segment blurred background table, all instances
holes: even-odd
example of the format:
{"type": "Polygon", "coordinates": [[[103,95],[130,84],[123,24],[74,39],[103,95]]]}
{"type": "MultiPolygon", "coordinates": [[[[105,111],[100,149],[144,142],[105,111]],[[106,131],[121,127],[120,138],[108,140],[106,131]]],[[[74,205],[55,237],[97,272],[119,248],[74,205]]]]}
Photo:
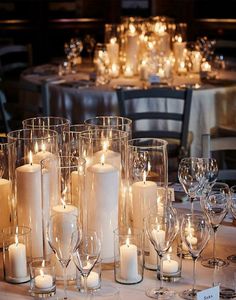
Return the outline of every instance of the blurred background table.
{"type": "MultiPolygon", "coordinates": [[[[96,86],[92,79],[94,74],[92,67],[81,66],[79,73],[62,76],[58,76],[58,67],[51,65],[43,65],[26,70],[21,77],[23,81],[39,87],[43,85],[47,87],[46,104],[46,115],[61,116],[68,118],[74,124],[81,123],[86,119],[100,115],[119,115],[119,109],[116,92],[116,88],[122,87],[126,88],[147,87],[146,83],[138,78],[129,78],[121,77],[116,79],[112,79],[107,85],[96,86]]],[[[193,92],[190,116],[189,130],[193,135],[193,140],[191,146],[191,156],[197,156],[201,155],[201,138],[202,134],[210,133],[210,131],[220,124],[225,126],[233,124],[236,124],[235,116],[236,112],[236,72],[232,71],[222,71],[218,73],[216,78],[201,82],[199,75],[191,74],[187,76],[176,76],[167,84],[179,88],[188,86],[192,88],[193,92]]],[[[22,91],[21,99],[25,114],[24,118],[33,116],[28,111],[27,107],[30,105],[42,109],[42,99],[36,97],[29,93],[22,91]]],[[[167,101],[169,100],[164,98],[162,107],[152,107],[151,98],[147,108],[142,105],[135,106],[136,110],[155,109],[160,109],[175,112],[182,109],[167,101]]],[[[150,129],[156,125],[154,120],[147,125],[150,129]]],[[[164,124],[175,128],[176,124],[164,124]]]]}

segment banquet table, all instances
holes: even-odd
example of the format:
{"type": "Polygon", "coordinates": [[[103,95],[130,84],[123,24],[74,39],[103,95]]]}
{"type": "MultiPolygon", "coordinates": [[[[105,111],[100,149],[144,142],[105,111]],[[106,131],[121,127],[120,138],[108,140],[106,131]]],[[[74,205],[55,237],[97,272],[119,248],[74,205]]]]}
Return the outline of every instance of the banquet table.
{"type": "MultiPolygon", "coordinates": [[[[141,283],[132,285],[127,285],[116,283],[114,279],[114,270],[102,270],[102,289],[108,285],[117,288],[120,293],[120,300],[133,299],[137,300],[150,299],[145,294],[145,289],[152,287],[159,286],[160,281],[156,279],[156,272],[144,270],[144,278],[141,283]]],[[[199,260],[197,263],[197,286],[203,289],[211,287],[213,282],[213,277],[220,281],[222,285],[227,287],[236,288],[236,264],[231,263],[226,267],[221,269],[218,274],[214,273],[213,269],[203,267],[199,260]]],[[[222,258],[226,258],[228,255],[236,253],[236,241],[235,239],[236,227],[232,226],[227,226],[221,225],[218,229],[216,254],[222,258]]],[[[0,293],[0,300],[21,300],[32,299],[28,292],[29,288],[29,283],[21,284],[13,284],[7,283],[2,279],[3,273],[1,268],[0,293]]],[[[171,298],[174,300],[183,299],[177,294],[187,288],[190,288],[192,284],[192,260],[188,260],[184,259],[182,263],[182,275],[180,280],[174,283],[165,282],[165,285],[173,289],[177,293],[171,298]]],[[[73,299],[84,299],[83,294],[77,291],[75,284],[69,284],[68,296],[73,299]]],[[[202,257],[208,257],[212,255],[212,243],[213,235],[212,237],[202,254],[202,257]]],[[[63,296],[63,288],[62,283],[57,283],[57,290],[56,295],[48,299],[57,299],[57,297],[63,296]]],[[[183,212],[182,205],[176,205],[181,208],[180,212],[183,212]]],[[[184,206],[189,207],[189,202],[184,206]]],[[[96,293],[94,298],[96,300],[96,293]]]]}
{"type": "MultiPolygon", "coordinates": [[[[55,116],[62,116],[70,119],[73,124],[81,123],[86,119],[101,115],[119,115],[119,110],[117,97],[115,89],[121,87],[129,88],[144,87],[148,85],[137,77],[131,78],[120,77],[116,79],[112,79],[107,85],[96,86],[91,79],[93,75],[93,69],[85,66],[80,69],[78,73],[61,76],[58,76],[56,67],[52,65],[41,65],[25,71],[22,75],[22,79],[37,85],[47,84],[49,109],[48,114],[55,116]]],[[[220,71],[215,78],[202,83],[198,74],[192,74],[185,76],[175,76],[168,84],[179,88],[186,87],[191,87],[193,90],[192,102],[190,114],[189,131],[193,132],[193,140],[191,146],[191,156],[197,156],[201,155],[201,138],[202,134],[210,133],[211,129],[219,125],[236,124],[236,71],[220,71]]],[[[158,109],[174,112],[181,110],[177,103],[165,98],[160,106],[150,100],[146,105],[138,103],[134,101],[132,105],[138,110],[153,110],[158,109]]],[[[25,111],[27,111],[27,103],[38,100],[29,99],[25,93],[22,98],[22,107],[26,107],[25,111]]],[[[170,129],[176,129],[176,123],[170,123],[160,126],[166,126],[170,129]]],[[[153,121],[146,126],[150,129],[158,124],[153,121]]],[[[35,102],[35,106],[39,106],[39,102],[35,102]]]]}

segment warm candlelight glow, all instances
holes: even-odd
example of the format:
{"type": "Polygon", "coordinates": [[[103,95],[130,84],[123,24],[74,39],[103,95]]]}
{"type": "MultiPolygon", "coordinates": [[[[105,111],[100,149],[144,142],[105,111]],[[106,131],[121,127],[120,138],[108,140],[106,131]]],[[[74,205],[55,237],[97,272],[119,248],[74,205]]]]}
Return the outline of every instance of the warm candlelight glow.
{"type": "Polygon", "coordinates": [[[114,37],[110,39],[110,43],[114,45],[117,41],[117,39],[118,38],[114,37]]]}
{"type": "Polygon", "coordinates": [[[33,158],[32,151],[29,151],[29,163],[31,166],[33,162],[33,158]]]}
{"type": "Polygon", "coordinates": [[[35,153],[38,153],[39,148],[38,150],[38,144],[36,140],[35,147],[35,153]]]}
{"type": "Polygon", "coordinates": [[[110,141],[106,140],[102,142],[102,147],[104,152],[105,150],[105,153],[108,149],[109,147],[109,142],[110,141]]]}
{"type": "Polygon", "coordinates": [[[44,276],[44,273],[42,269],[40,269],[40,275],[43,276],[44,276]]]}
{"type": "Polygon", "coordinates": [[[134,34],[136,30],[135,26],[133,24],[129,24],[129,30],[131,34],[134,34]]]}
{"type": "Polygon", "coordinates": [[[103,154],[102,153],[101,158],[100,160],[102,165],[106,164],[105,163],[105,155],[103,154]]]}
{"type": "Polygon", "coordinates": [[[145,170],[143,173],[143,182],[145,185],[146,181],[147,173],[145,170]]]}
{"type": "Polygon", "coordinates": [[[126,240],[126,246],[129,247],[130,246],[130,242],[128,237],[126,240]]]}
{"type": "Polygon", "coordinates": [[[42,148],[41,146],[43,152],[47,151],[46,150],[46,146],[43,142],[42,144],[42,148]]]}
{"type": "Polygon", "coordinates": [[[182,37],[180,36],[175,36],[175,40],[179,43],[182,43],[182,37]]]}
{"type": "Polygon", "coordinates": [[[18,236],[18,226],[16,229],[15,239],[15,243],[16,247],[17,247],[19,243],[18,236]]]}

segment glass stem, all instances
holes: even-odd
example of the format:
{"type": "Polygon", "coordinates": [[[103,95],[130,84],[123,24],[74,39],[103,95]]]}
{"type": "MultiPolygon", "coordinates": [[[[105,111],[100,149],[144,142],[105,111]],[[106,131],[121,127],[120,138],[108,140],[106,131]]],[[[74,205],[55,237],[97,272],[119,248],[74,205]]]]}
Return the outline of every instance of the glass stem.
{"type": "Polygon", "coordinates": [[[194,295],[195,295],[196,285],[196,263],[197,257],[193,257],[193,281],[192,290],[194,295]]]}
{"type": "Polygon", "coordinates": [[[64,299],[66,300],[67,298],[67,268],[65,264],[63,264],[63,275],[64,289],[64,299]]]}
{"type": "Polygon", "coordinates": [[[215,264],[216,258],[216,236],[217,228],[213,228],[214,233],[213,244],[213,260],[215,264]]]}
{"type": "Polygon", "coordinates": [[[87,295],[88,290],[87,283],[87,275],[85,275],[83,276],[84,282],[83,286],[84,284],[84,291],[87,295]]]}
{"type": "Polygon", "coordinates": [[[160,289],[163,289],[163,255],[161,255],[163,254],[159,255],[160,263],[160,289]]]}

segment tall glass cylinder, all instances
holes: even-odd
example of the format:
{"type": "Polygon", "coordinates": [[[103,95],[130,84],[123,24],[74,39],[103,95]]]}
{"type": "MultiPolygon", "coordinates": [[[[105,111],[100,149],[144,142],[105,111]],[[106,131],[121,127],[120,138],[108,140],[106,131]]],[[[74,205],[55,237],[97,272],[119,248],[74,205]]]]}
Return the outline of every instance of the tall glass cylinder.
{"type": "MultiPolygon", "coordinates": [[[[129,214],[131,227],[144,230],[144,219],[153,209],[157,210],[161,213],[167,203],[168,195],[167,189],[168,183],[168,172],[167,143],[165,140],[149,138],[141,138],[137,139],[129,140],[129,163],[129,214]]],[[[147,236],[145,238],[145,266],[151,269],[155,269],[157,264],[157,256],[147,236]]]]}
{"type": "Polygon", "coordinates": [[[114,248],[113,231],[117,228],[119,224],[126,224],[126,203],[127,181],[127,157],[128,135],[126,132],[116,130],[107,128],[109,129],[100,129],[82,132],[80,138],[80,153],[86,160],[86,173],[85,196],[88,210],[84,210],[85,220],[87,220],[87,229],[97,231],[100,235],[102,247],[101,256],[103,263],[109,263],[113,262],[114,252],[114,248]]]}
{"type": "Polygon", "coordinates": [[[32,257],[35,258],[43,256],[43,246],[42,205],[41,174],[40,161],[48,157],[56,157],[58,154],[58,135],[55,131],[44,129],[23,129],[14,131],[8,133],[8,143],[14,143],[14,156],[9,158],[12,165],[11,179],[14,185],[16,206],[17,224],[20,226],[26,226],[32,229],[32,257]]]}
{"type": "MultiPolygon", "coordinates": [[[[44,237],[45,247],[44,257],[49,259],[51,252],[50,248],[46,241],[46,226],[50,216],[56,213],[61,213],[66,215],[71,214],[78,216],[82,227],[83,220],[82,218],[82,214],[84,203],[84,186],[85,160],[81,158],[73,156],[61,156],[58,160],[51,158],[46,159],[41,162],[42,186],[43,191],[48,191],[47,193],[43,193],[44,237]]],[[[68,279],[73,280],[76,278],[75,266],[71,263],[68,267],[68,279]]],[[[57,278],[62,278],[63,270],[57,260],[55,260],[57,278]]]]}
{"type": "Polygon", "coordinates": [[[14,143],[7,143],[7,139],[0,139],[0,193],[1,197],[0,206],[1,215],[0,222],[0,229],[1,231],[4,227],[8,227],[14,224],[16,219],[14,214],[15,210],[14,207],[15,203],[14,200],[13,187],[10,175],[12,172],[12,165],[9,159],[14,157],[14,143]]]}
{"type": "Polygon", "coordinates": [[[36,117],[23,120],[22,124],[24,129],[48,129],[56,131],[58,135],[59,155],[66,155],[70,154],[66,151],[68,150],[65,146],[67,143],[66,139],[65,141],[66,136],[62,133],[70,131],[69,130],[70,124],[70,120],[66,119],[62,117],[54,117],[48,116],[50,117],[36,117]]]}

